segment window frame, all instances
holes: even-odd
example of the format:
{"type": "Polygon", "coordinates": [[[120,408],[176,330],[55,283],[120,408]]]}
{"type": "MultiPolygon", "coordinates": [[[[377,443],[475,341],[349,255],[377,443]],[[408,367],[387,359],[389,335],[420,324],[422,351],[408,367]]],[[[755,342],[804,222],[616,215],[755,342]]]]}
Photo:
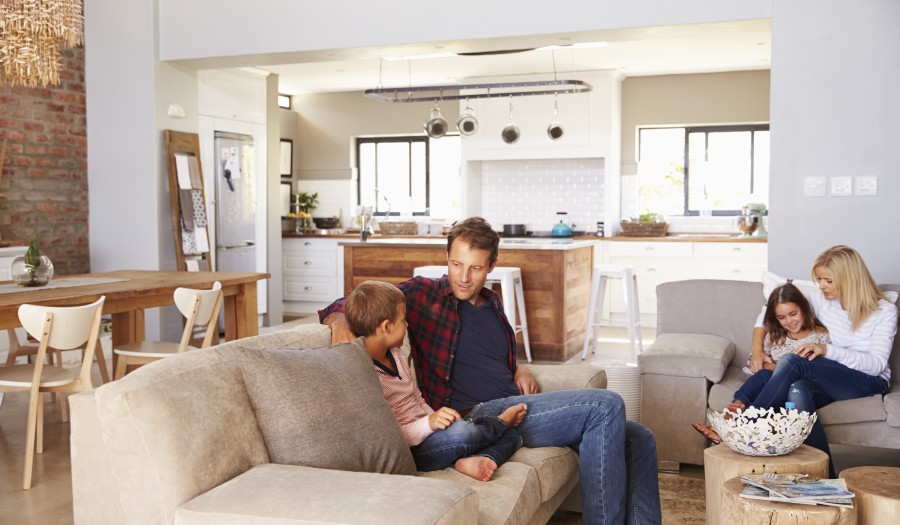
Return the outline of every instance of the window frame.
{"type": "MultiPolygon", "coordinates": [[[[378,144],[387,143],[423,143],[425,147],[424,158],[424,171],[425,211],[412,211],[412,216],[430,216],[430,139],[425,135],[405,135],[403,136],[363,136],[355,138],[355,149],[357,176],[356,186],[357,206],[362,205],[362,194],[361,145],[366,144],[375,144],[375,150],[376,160],[375,164],[376,174],[376,188],[378,179],[377,170],[378,144]]],[[[373,211],[373,216],[386,216],[385,212],[373,211]]],[[[399,216],[401,211],[391,211],[390,216],[399,216]]],[[[409,180],[410,188],[414,187],[411,180],[409,180]]],[[[410,175],[414,171],[410,168],[410,175]]]]}
{"type": "MultiPolygon", "coordinates": [[[[755,132],[762,131],[770,131],[770,123],[758,123],[756,124],[733,124],[690,126],[639,126],[638,131],[638,161],[640,158],[642,137],[641,132],[645,130],[670,129],[680,129],[684,130],[683,139],[683,163],[684,175],[683,216],[700,216],[700,209],[689,209],[690,183],[690,134],[695,133],[705,133],[706,150],[703,155],[708,156],[709,133],[728,132],[751,132],[750,139],[750,183],[752,189],[756,181],[756,163],[755,159],[756,137],[755,132]]],[[[711,210],[712,216],[732,216],[739,215],[742,210],[711,210]]]]}

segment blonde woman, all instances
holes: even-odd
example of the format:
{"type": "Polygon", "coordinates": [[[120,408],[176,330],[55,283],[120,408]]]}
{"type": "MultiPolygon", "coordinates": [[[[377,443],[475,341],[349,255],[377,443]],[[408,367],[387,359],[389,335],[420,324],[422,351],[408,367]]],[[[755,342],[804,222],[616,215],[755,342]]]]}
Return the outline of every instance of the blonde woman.
{"type": "MultiPolygon", "coordinates": [[[[787,401],[794,402],[798,410],[811,412],[835,401],[885,394],[888,390],[890,375],[889,359],[898,322],[897,308],[893,303],[897,296],[892,293],[890,297],[879,289],[859,254],[847,246],[838,245],[825,250],[813,261],[812,276],[818,287],[807,295],[816,317],[828,328],[832,343],[806,343],[779,360],[773,374],[753,403],[760,408],[781,407],[787,401]]],[[[763,351],[764,330],[761,315],[754,329],[750,368],[753,373],[765,368],[771,360],[763,351]]],[[[822,424],[817,421],[805,443],[828,453],[830,478],[836,477],[822,424]]]]}

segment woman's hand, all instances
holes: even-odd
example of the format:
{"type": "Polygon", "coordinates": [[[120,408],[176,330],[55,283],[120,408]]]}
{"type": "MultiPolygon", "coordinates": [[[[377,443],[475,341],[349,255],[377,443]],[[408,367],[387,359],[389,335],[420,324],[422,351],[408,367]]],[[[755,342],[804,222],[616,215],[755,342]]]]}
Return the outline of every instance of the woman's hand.
{"type": "Polygon", "coordinates": [[[766,369],[774,370],[775,364],[773,360],[769,356],[762,352],[753,352],[749,359],[749,367],[752,372],[755,373],[761,370],[766,369]]]}
{"type": "Polygon", "coordinates": [[[765,329],[761,328],[754,328],[751,345],[751,352],[748,363],[751,372],[755,373],[765,368],[766,363],[774,364],[772,360],[764,351],[764,340],[766,333],[765,329]]]}
{"type": "Polygon", "coordinates": [[[452,423],[461,419],[461,415],[455,410],[448,407],[443,407],[430,415],[428,420],[430,429],[434,430],[445,429],[451,425],[452,423]]]}
{"type": "Polygon", "coordinates": [[[826,355],[827,347],[825,344],[815,343],[807,343],[798,348],[795,353],[811,361],[817,357],[826,355]]]}

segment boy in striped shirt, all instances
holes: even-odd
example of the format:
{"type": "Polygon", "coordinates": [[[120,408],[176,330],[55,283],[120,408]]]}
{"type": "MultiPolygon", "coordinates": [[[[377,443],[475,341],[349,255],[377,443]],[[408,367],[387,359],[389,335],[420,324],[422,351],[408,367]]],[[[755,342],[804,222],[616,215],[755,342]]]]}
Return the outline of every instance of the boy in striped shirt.
{"type": "Polygon", "coordinates": [[[346,299],[345,312],[347,322],[354,333],[362,336],[373,363],[385,397],[397,418],[406,441],[409,445],[419,471],[439,470],[452,465],[460,472],[480,481],[489,481],[497,468],[522,446],[522,438],[515,429],[525,417],[528,407],[523,403],[510,407],[497,417],[480,417],[463,419],[457,411],[445,406],[435,411],[425,401],[411,373],[407,360],[399,349],[406,333],[406,298],[395,285],[377,281],[362,282],[346,299]]]}

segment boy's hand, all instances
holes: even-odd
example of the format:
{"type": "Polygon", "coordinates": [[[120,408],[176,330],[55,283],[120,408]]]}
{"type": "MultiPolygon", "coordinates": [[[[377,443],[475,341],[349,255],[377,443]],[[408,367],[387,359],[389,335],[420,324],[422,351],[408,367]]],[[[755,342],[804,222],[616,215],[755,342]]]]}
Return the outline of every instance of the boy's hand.
{"type": "Polygon", "coordinates": [[[447,407],[442,407],[429,416],[428,422],[431,429],[434,430],[444,429],[450,426],[452,423],[461,419],[460,414],[454,409],[447,407]]]}
{"type": "Polygon", "coordinates": [[[351,330],[347,321],[343,313],[338,312],[334,312],[324,319],[323,324],[330,326],[332,330],[332,344],[347,343],[353,341],[356,337],[351,330]]]}

